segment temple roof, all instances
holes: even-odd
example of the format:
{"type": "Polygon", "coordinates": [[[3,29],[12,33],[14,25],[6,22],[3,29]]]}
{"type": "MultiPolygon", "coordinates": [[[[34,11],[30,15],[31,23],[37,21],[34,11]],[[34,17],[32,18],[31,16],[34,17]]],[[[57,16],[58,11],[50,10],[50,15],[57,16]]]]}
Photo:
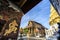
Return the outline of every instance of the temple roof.
{"type": "Polygon", "coordinates": [[[24,13],[25,14],[26,13],[36,5],[43,0],[9,0],[16,5],[20,8],[21,8],[21,9],[24,13]]]}

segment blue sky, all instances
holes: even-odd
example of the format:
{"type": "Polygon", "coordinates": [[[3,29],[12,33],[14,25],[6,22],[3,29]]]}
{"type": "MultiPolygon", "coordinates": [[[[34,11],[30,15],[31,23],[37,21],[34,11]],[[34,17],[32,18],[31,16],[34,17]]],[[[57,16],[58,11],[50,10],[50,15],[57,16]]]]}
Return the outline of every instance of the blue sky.
{"type": "Polygon", "coordinates": [[[21,24],[20,23],[21,26],[19,27],[23,27],[22,28],[27,26],[29,20],[32,20],[37,22],[41,24],[47,28],[50,28],[49,22],[50,12],[50,4],[49,0],[44,0],[39,3],[33,8],[22,17],[21,24]]]}

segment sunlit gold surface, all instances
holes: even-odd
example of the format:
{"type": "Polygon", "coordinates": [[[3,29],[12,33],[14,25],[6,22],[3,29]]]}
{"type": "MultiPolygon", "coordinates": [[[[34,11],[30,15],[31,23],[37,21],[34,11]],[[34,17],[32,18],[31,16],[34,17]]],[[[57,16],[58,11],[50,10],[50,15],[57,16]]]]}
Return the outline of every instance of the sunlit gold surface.
{"type": "Polygon", "coordinates": [[[50,13],[51,11],[50,17],[49,24],[52,25],[58,22],[60,22],[60,17],[57,12],[51,4],[51,9],[50,13]]]}
{"type": "Polygon", "coordinates": [[[16,25],[17,27],[18,25],[16,21],[16,20],[15,20],[9,24],[9,29],[6,30],[4,36],[5,36],[11,33],[12,32],[16,33],[17,29],[16,25]]]}

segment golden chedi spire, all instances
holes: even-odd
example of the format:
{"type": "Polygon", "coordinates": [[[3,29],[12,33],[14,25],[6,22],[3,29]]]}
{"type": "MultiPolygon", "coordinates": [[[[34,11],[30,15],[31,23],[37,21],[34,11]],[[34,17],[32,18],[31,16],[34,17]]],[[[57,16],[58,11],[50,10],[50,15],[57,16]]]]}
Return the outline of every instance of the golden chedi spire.
{"type": "Polygon", "coordinates": [[[50,17],[49,24],[52,25],[58,22],[60,22],[60,17],[57,12],[51,4],[50,14],[51,12],[50,17]]]}

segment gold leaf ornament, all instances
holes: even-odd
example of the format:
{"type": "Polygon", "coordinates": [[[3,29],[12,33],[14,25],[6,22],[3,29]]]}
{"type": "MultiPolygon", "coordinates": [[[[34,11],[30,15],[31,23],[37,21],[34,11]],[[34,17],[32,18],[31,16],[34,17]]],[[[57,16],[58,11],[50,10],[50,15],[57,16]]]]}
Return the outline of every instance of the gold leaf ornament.
{"type": "Polygon", "coordinates": [[[11,33],[11,32],[16,33],[17,29],[16,25],[17,27],[18,25],[16,21],[16,20],[15,20],[9,24],[9,29],[6,29],[4,36],[5,36],[11,33]]]}

